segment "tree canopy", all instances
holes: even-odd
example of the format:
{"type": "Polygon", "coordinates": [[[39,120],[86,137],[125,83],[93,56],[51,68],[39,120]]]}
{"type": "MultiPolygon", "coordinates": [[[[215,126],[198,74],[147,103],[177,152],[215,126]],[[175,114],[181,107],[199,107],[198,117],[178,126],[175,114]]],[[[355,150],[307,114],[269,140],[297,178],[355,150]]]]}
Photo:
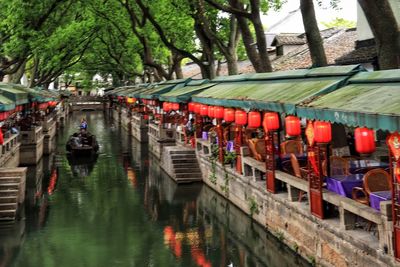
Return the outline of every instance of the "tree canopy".
{"type": "MultiPolygon", "coordinates": [[[[115,86],[140,81],[158,81],[183,77],[181,63],[191,61],[198,65],[204,78],[214,78],[218,73],[216,62],[227,62],[229,74],[238,74],[237,60],[246,58],[250,60],[256,72],[272,71],[267,49],[264,27],[261,21],[261,14],[267,14],[271,9],[278,10],[287,1],[281,0],[195,0],[161,0],[157,1],[145,0],[0,0],[0,77],[1,81],[7,74],[13,82],[18,82],[23,74],[27,75],[30,86],[46,86],[61,76],[70,78],[74,76],[89,77],[97,74],[103,77],[111,77],[115,86]]],[[[308,27],[316,20],[312,5],[303,5],[302,12],[312,55],[323,55],[323,46],[312,46],[313,37],[320,41],[318,27],[308,27]]],[[[369,22],[380,45],[385,43],[379,30],[385,24],[370,17],[369,22]]],[[[380,60],[385,68],[395,67],[392,61],[385,60],[394,53],[378,51],[380,60]]],[[[347,21],[339,18],[326,25],[333,26],[348,25],[347,21]]],[[[359,1],[366,13],[371,7],[370,1],[359,1]]],[[[313,56],[313,63],[317,65],[326,64],[323,60],[318,62],[320,56],[313,56]]],[[[397,40],[398,30],[391,30],[391,40],[397,40]]],[[[337,8],[338,0],[331,0],[329,8],[337,8]]],[[[386,3],[384,12],[391,13],[390,7],[386,3]]],[[[386,20],[386,16],[380,16],[380,20],[386,20]]],[[[393,15],[388,17],[393,22],[393,15]]]]}

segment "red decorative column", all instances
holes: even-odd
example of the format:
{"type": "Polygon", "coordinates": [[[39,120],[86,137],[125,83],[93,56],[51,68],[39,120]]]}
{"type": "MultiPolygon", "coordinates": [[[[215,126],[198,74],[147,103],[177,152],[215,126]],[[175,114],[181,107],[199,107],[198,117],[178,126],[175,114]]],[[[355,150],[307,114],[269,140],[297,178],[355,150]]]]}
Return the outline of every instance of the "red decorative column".
{"type": "Polygon", "coordinates": [[[394,255],[397,261],[400,261],[400,133],[396,132],[390,135],[389,135],[386,141],[389,148],[390,170],[391,179],[392,201],[392,206],[393,228],[393,243],[394,255]]]}
{"type": "Polygon", "coordinates": [[[236,160],[236,169],[238,173],[242,174],[242,169],[241,154],[240,149],[242,145],[242,126],[236,126],[235,129],[235,142],[236,160]]]}
{"type": "Polygon", "coordinates": [[[265,133],[265,141],[266,159],[265,163],[266,169],[266,185],[267,191],[271,192],[272,193],[276,193],[275,174],[275,159],[274,138],[274,132],[270,131],[266,132],[265,133]]]}
{"type": "Polygon", "coordinates": [[[324,219],[324,208],[322,188],[323,179],[323,175],[322,162],[325,160],[328,164],[329,157],[329,153],[328,144],[331,139],[331,129],[330,123],[324,122],[316,122],[313,124],[310,120],[307,125],[306,132],[307,139],[308,143],[308,164],[309,174],[308,178],[309,182],[309,191],[310,205],[311,213],[315,216],[321,219],[324,219]],[[317,142],[317,145],[314,145],[314,142],[317,142]]]}
{"type": "Polygon", "coordinates": [[[217,133],[218,137],[219,155],[219,160],[221,164],[224,164],[224,142],[225,142],[223,133],[222,124],[222,119],[217,119],[217,133]]]}
{"type": "Polygon", "coordinates": [[[196,135],[195,133],[196,137],[197,138],[202,138],[202,132],[203,122],[203,118],[200,114],[196,114],[195,119],[195,125],[196,125],[195,129],[196,135]]]}

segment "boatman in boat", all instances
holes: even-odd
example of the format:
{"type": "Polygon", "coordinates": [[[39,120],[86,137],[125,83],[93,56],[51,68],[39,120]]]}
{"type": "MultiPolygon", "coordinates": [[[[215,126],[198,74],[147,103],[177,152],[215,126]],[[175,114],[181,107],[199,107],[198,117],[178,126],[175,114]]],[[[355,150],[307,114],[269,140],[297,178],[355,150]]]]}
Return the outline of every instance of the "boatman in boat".
{"type": "Polygon", "coordinates": [[[86,118],[82,118],[80,126],[81,132],[85,133],[87,129],[88,125],[85,119],[86,118]]]}

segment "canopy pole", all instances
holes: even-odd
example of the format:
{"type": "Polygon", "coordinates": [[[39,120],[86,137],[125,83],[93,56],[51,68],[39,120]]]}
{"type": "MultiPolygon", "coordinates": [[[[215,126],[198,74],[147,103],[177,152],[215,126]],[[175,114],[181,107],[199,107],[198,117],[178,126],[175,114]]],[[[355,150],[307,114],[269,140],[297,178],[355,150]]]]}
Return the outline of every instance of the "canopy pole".
{"type": "Polygon", "coordinates": [[[275,172],[275,159],[274,138],[274,132],[272,131],[267,131],[266,130],[264,140],[265,138],[265,143],[266,157],[265,161],[266,171],[266,185],[267,191],[272,193],[276,193],[275,172]]]}
{"type": "Polygon", "coordinates": [[[200,116],[202,115],[196,114],[195,121],[196,126],[195,128],[196,134],[196,138],[199,138],[199,140],[202,136],[203,120],[204,119],[200,116]]]}
{"type": "Polygon", "coordinates": [[[222,126],[222,119],[217,119],[217,132],[218,136],[219,154],[219,160],[222,165],[224,164],[224,143],[225,143],[222,126]]]}
{"type": "Polygon", "coordinates": [[[322,187],[323,179],[323,169],[322,162],[323,160],[327,161],[329,159],[328,150],[328,144],[318,144],[314,147],[308,147],[308,166],[309,172],[308,176],[309,182],[309,197],[311,213],[315,216],[321,219],[324,219],[324,208],[322,187]]]}
{"type": "Polygon", "coordinates": [[[389,154],[390,178],[391,176],[390,182],[392,197],[392,207],[393,229],[393,244],[394,256],[397,261],[400,261],[400,206],[399,202],[400,192],[400,184],[397,177],[400,175],[396,173],[400,170],[395,171],[395,168],[399,168],[400,160],[396,160],[396,159],[389,148],[389,154]]]}
{"type": "Polygon", "coordinates": [[[235,142],[236,160],[236,171],[240,174],[242,174],[242,168],[241,151],[240,151],[242,144],[242,126],[238,126],[238,124],[235,129],[235,142]]]}

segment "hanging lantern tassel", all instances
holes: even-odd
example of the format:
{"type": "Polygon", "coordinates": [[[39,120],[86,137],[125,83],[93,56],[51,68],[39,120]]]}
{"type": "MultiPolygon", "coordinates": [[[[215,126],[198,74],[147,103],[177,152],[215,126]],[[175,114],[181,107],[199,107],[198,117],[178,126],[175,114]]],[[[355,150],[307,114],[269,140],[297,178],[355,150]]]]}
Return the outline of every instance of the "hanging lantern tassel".
{"type": "Polygon", "coordinates": [[[355,131],[355,147],[357,152],[361,154],[370,154],[376,151],[375,139],[374,130],[366,128],[356,128],[355,131]]]}

